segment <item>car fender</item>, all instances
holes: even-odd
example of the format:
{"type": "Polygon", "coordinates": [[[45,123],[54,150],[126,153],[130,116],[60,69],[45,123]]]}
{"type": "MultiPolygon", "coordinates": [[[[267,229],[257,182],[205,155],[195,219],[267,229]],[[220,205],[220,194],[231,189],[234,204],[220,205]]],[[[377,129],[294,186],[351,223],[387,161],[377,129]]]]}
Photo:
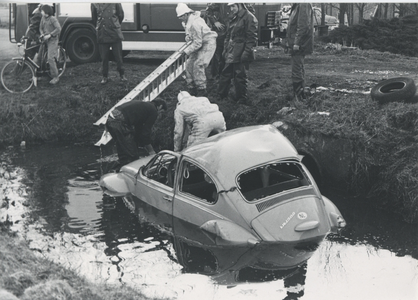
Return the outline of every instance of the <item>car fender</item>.
{"type": "Polygon", "coordinates": [[[217,220],[210,220],[199,227],[205,231],[215,235],[215,241],[217,245],[254,245],[260,242],[259,238],[258,238],[242,227],[227,220],[217,220]]]}
{"type": "Polygon", "coordinates": [[[129,187],[127,183],[128,178],[125,174],[121,173],[110,173],[101,177],[99,183],[104,192],[110,196],[115,197],[120,197],[125,196],[130,193],[129,187]]]}
{"type": "Polygon", "coordinates": [[[331,227],[331,232],[334,233],[338,233],[338,231],[346,226],[346,224],[345,220],[339,210],[333,202],[324,196],[322,196],[323,202],[324,200],[325,209],[328,215],[330,221],[331,227]]]}

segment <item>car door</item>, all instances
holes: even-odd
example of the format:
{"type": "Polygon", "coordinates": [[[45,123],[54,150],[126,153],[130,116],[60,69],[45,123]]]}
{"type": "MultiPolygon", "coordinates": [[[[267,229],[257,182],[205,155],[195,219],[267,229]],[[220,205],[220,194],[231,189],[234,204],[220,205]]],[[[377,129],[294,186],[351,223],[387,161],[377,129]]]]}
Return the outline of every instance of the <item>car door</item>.
{"type": "Polygon", "coordinates": [[[174,193],[174,179],[176,166],[179,159],[179,154],[169,151],[163,151],[158,154],[145,166],[141,168],[137,175],[137,183],[135,189],[135,195],[141,200],[171,216],[172,214],[172,204],[174,193]]]}
{"type": "Polygon", "coordinates": [[[177,185],[174,197],[173,210],[173,214],[175,217],[197,226],[200,226],[208,221],[218,219],[226,219],[219,213],[216,210],[218,199],[218,187],[210,174],[195,162],[183,157],[179,167],[176,185],[177,185]]]}

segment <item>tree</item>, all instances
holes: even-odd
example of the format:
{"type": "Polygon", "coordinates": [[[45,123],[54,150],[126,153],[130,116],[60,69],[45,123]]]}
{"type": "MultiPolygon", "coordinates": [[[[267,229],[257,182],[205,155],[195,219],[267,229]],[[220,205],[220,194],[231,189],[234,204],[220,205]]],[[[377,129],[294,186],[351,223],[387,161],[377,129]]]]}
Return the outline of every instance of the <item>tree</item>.
{"type": "Polygon", "coordinates": [[[339,20],[340,26],[344,26],[345,24],[345,15],[347,11],[347,3],[340,3],[339,6],[339,20]]]}
{"type": "Polygon", "coordinates": [[[368,4],[366,3],[354,3],[355,7],[358,9],[359,15],[359,24],[363,24],[364,20],[364,12],[365,6],[368,4]]]}

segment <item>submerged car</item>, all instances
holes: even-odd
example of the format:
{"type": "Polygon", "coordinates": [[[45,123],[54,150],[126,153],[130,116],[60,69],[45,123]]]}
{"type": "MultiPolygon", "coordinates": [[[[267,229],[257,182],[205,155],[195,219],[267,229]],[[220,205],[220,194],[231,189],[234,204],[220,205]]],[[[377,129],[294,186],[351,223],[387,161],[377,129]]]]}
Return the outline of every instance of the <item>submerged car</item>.
{"type": "MultiPolygon", "coordinates": [[[[173,218],[167,218],[165,226],[171,227],[177,218],[205,232],[214,244],[228,246],[235,245],[256,247],[267,261],[269,257],[276,268],[287,268],[296,266],[308,259],[329,233],[337,233],[339,229],[345,226],[345,222],[337,207],[328,199],[321,194],[311,174],[301,161],[302,157],[286,137],[274,125],[258,125],[229,130],[211,137],[178,153],[165,150],[153,156],[144,157],[122,167],[119,172],[104,175],[100,180],[100,184],[107,195],[142,201],[173,218]]],[[[133,205],[135,201],[127,201],[133,205]]]]}

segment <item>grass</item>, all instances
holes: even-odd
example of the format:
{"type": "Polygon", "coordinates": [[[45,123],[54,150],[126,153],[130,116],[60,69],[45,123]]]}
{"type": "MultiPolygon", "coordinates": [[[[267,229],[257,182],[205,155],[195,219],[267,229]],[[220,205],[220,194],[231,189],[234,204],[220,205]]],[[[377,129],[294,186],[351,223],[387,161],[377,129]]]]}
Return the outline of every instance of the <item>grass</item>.
{"type": "Polygon", "coordinates": [[[139,292],[127,287],[121,286],[114,286],[103,284],[93,284],[83,279],[76,273],[44,259],[38,257],[29,249],[25,243],[6,232],[1,232],[0,237],[0,298],[3,300],[11,299],[30,300],[51,300],[55,299],[70,300],[119,300],[121,299],[134,300],[148,299],[139,292]]]}

